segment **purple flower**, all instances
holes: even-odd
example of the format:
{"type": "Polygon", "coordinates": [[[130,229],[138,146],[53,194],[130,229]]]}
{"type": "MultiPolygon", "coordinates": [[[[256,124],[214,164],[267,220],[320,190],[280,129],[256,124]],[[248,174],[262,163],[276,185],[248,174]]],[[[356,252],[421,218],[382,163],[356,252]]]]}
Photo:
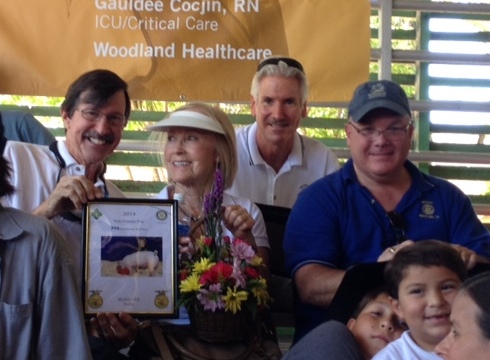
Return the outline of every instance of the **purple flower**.
{"type": "Polygon", "coordinates": [[[204,215],[207,216],[208,216],[213,213],[212,198],[212,194],[211,192],[207,194],[206,194],[204,198],[203,204],[204,210],[204,215]]]}
{"type": "Polygon", "coordinates": [[[236,285],[245,289],[247,284],[246,283],[246,278],[241,269],[240,266],[239,261],[238,263],[235,259],[234,263],[233,270],[231,277],[231,278],[235,279],[236,283],[236,285]]]}
{"type": "Polygon", "coordinates": [[[220,211],[221,207],[223,200],[224,184],[223,175],[220,169],[215,170],[215,179],[213,192],[213,196],[216,200],[216,209],[220,211]]]}
{"type": "Polygon", "coordinates": [[[213,284],[209,286],[209,290],[205,289],[200,289],[198,295],[197,293],[197,298],[203,306],[204,310],[210,310],[214,312],[218,309],[224,309],[225,305],[221,295],[221,284],[217,283],[218,284],[213,284]]]}
{"type": "Polygon", "coordinates": [[[244,260],[249,263],[254,256],[255,256],[255,252],[250,245],[243,241],[239,239],[236,239],[232,242],[231,247],[231,255],[236,259],[240,260],[244,260]]]}
{"type": "Polygon", "coordinates": [[[222,210],[223,195],[224,187],[223,175],[220,169],[216,169],[214,176],[214,182],[211,191],[205,195],[203,203],[204,210],[205,224],[205,235],[217,239],[221,234],[222,210]]]}

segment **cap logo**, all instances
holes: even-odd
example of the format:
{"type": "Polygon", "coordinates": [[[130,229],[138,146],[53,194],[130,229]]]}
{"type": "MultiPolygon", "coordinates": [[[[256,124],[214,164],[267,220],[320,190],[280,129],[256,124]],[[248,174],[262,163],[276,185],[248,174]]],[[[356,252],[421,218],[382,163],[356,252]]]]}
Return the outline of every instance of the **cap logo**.
{"type": "Polygon", "coordinates": [[[385,88],[383,84],[377,83],[378,84],[373,84],[370,89],[370,91],[368,95],[368,98],[371,99],[383,97],[386,97],[387,94],[385,88]]]}
{"type": "Polygon", "coordinates": [[[410,107],[407,96],[401,86],[389,80],[379,80],[361,84],[356,89],[352,100],[348,108],[349,112],[348,113],[354,122],[362,121],[363,117],[368,113],[373,110],[380,108],[388,109],[401,116],[410,115],[410,107]]]}

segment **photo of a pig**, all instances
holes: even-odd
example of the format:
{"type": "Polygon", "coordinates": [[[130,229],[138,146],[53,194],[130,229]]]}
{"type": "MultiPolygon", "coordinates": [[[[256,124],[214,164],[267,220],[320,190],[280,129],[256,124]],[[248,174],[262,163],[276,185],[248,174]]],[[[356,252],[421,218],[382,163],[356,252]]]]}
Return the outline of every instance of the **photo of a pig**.
{"type": "Polygon", "coordinates": [[[122,276],[146,276],[150,277],[157,276],[163,276],[162,255],[162,237],[103,237],[101,247],[101,276],[117,277],[122,276]]]}
{"type": "Polygon", "coordinates": [[[129,275],[131,275],[136,271],[140,269],[148,269],[149,276],[153,276],[159,264],[158,252],[156,251],[137,251],[131,254],[125,256],[122,260],[118,262],[118,267],[121,269],[129,268],[129,275]]]}

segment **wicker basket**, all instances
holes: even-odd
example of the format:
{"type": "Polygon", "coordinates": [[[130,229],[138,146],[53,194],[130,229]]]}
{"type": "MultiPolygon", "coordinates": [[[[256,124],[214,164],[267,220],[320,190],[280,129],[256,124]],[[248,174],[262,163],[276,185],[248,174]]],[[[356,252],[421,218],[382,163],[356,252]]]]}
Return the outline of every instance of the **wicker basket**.
{"type": "Polygon", "coordinates": [[[235,314],[231,312],[219,311],[214,312],[201,310],[196,310],[189,313],[190,316],[191,326],[197,337],[202,340],[212,342],[219,342],[238,341],[243,339],[248,325],[248,319],[246,311],[240,311],[235,314]]]}

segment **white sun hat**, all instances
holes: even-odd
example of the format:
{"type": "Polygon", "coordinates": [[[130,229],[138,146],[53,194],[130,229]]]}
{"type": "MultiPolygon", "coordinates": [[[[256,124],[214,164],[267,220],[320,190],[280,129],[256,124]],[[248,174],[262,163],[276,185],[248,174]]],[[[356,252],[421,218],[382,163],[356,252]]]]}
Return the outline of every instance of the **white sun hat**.
{"type": "Polygon", "coordinates": [[[219,122],[208,116],[198,112],[186,110],[178,110],[173,112],[165,118],[145,128],[150,131],[168,131],[169,128],[174,127],[184,127],[200,129],[209,131],[225,135],[225,133],[219,122]]]}

